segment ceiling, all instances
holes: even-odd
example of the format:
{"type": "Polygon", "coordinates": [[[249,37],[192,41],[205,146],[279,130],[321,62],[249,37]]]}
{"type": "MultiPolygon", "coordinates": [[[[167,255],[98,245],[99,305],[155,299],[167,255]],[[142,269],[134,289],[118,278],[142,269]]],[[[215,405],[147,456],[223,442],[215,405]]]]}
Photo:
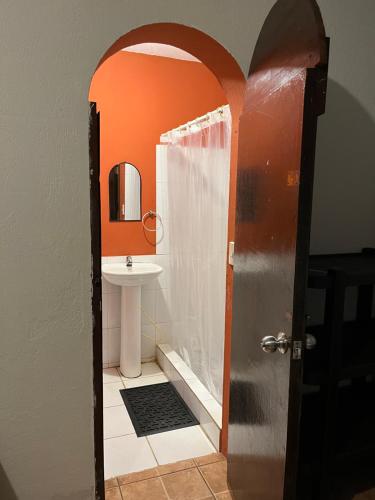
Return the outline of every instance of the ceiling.
{"type": "Polygon", "coordinates": [[[150,55],[170,58],[189,61],[202,62],[187,52],[174,46],[156,43],[143,43],[141,44],[133,45],[122,49],[123,51],[150,55]]]}

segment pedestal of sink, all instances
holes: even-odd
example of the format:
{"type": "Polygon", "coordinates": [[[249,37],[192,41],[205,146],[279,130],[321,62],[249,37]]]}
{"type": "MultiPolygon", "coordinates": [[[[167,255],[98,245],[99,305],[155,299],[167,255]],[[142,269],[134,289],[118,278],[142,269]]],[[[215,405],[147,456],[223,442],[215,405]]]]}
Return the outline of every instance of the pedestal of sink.
{"type": "Polygon", "coordinates": [[[121,372],[125,377],[134,378],[141,375],[141,286],[146,284],[157,277],[162,272],[162,268],[158,265],[151,263],[133,263],[132,267],[120,263],[102,264],[102,274],[104,278],[112,284],[121,287],[121,333],[120,368],[121,372]]]}
{"type": "Polygon", "coordinates": [[[141,337],[140,333],[141,329],[141,286],[123,286],[121,289],[121,339],[120,370],[125,377],[132,378],[137,377],[141,375],[141,337]]]}

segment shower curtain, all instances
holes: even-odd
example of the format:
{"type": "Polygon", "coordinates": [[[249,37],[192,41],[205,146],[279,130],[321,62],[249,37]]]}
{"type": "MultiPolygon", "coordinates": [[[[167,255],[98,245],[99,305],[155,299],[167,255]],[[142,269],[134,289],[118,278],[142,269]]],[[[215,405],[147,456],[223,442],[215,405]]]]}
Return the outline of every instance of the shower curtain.
{"type": "Polygon", "coordinates": [[[225,106],[207,115],[205,120],[191,122],[184,127],[163,135],[162,140],[167,146],[166,158],[168,183],[170,280],[171,292],[172,346],[221,405],[222,399],[224,344],[226,279],[227,234],[229,187],[231,127],[231,118],[229,106],[225,106]]]}

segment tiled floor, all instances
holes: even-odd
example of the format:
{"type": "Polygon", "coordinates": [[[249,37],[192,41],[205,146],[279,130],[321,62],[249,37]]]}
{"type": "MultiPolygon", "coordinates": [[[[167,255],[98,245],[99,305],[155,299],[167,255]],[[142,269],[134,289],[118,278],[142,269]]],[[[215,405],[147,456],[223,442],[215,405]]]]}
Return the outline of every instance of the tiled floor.
{"type": "Polygon", "coordinates": [[[231,500],[233,496],[229,493],[226,477],[226,460],[221,454],[216,453],[167,465],[159,466],[136,473],[123,475],[106,481],[106,500],[208,500],[212,499],[223,500],[231,500]]]}
{"type": "Polygon", "coordinates": [[[213,453],[215,449],[199,425],[163,433],[138,438],[120,394],[120,389],[165,382],[169,381],[156,363],[144,363],[142,367],[142,376],[135,379],[128,379],[122,376],[117,368],[108,368],[103,370],[104,457],[105,477],[107,479],[156,467],[213,453]]]}

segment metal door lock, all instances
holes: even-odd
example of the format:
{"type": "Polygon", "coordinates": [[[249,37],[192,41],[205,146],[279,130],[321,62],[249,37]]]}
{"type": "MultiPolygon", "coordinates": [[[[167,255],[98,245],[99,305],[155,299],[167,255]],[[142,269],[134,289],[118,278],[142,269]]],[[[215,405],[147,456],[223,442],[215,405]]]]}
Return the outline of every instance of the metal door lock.
{"type": "Polygon", "coordinates": [[[280,332],[277,337],[271,336],[267,336],[262,339],[261,343],[261,347],[265,353],[273,353],[278,350],[281,354],[285,354],[288,350],[290,345],[290,340],[284,332],[280,332]]]}
{"type": "Polygon", "coordinates": [[[306,348],[307,350],[311,350],[315,348],[317,344],[317,340],[315,336],[311,334],[306,334],[306,348]]]}

